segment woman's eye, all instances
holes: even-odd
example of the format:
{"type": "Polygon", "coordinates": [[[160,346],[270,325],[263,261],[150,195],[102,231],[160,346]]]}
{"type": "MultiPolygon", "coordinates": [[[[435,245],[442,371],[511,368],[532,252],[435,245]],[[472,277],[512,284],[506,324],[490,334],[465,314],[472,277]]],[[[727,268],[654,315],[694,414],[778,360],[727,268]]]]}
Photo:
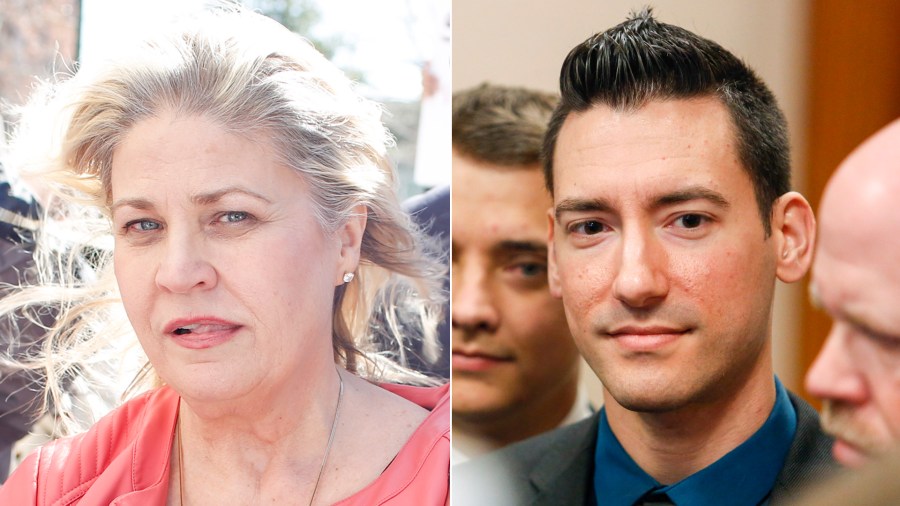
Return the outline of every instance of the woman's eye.
{"type": "Polygon", "coordinates": [[[594,220],[589,220],[576,223],[570,226],[569,232],[586,235],[594,235],[605,231],[606,227],[602,222],[594,220]]]}
{"type": "Polygon", "coordinates": [[[124,228],[127,231],[145,232],[159,229],[161,224],[150,220],[134,220],[127,223],[124,228]]]}
{"type": "Polygon", "coordinates": [[[249,217],[248,213],[239,211],[229,211],[221,215],[218,221],[226,223],[235,223],[240,222],[245,220],[249,217]]]}
{"type": "Polygon", "coordinates": [[[675,221],[676,226],[687,229],[691,229],[699,227],[708,221],[708,218],[706,216],[699,214],[687,214],[677,217],[675,221]]]}

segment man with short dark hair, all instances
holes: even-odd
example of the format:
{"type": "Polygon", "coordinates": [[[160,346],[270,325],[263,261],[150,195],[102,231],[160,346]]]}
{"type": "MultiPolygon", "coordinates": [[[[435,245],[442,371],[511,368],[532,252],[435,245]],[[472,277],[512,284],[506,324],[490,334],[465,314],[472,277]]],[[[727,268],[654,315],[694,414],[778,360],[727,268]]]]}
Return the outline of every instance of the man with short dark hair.
{"type": "Polygon", "coordinates": [[[547,229],[545,211],[551,200],[544,187],[540,167],[540,152],[546,125],[557,99],[551,95],[524,89],[485,85],[453,95],[453,117],[452,273],[453,464],[591,415],[585,393],[579,389],[578,372],[579,356],[569,333],[561,302],[550,295],[547,282],[547,229]]]}
{"type": "Polygon", "coordinates": [[[806,273],[812,258],[814,219],[806,199],[791,190],[786,123],[773,95],[751,69],[719,45],[683,29],[656,21],[647,9],[619,25],[590,38],[569,52],[561,71],[561,101],[551,120],[545,143],[545,178],[554,200],[550,212],[549,275],[551,290],[562,298],[572,334],[583,356],[604,385],[604,410],[588,420],[515,445],[454,475],[454,503],[464,504],[739,505],[777,504],[790,497],[801,484],[817,477],[833,464],[814,409],[786,390],[774,376],[771,355],[771,326],[775,281],[796,282],[806,273]],[[477,483],[485,468],[505,464],[508,474],[477,483]]]}

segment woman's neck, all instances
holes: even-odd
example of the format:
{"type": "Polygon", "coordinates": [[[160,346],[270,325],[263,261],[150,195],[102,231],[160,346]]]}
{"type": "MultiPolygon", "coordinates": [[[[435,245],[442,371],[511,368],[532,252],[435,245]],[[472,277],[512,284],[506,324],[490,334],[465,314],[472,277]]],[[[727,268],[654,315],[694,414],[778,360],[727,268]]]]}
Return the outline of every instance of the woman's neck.
{"type": "Polygon", "coordinates": [[[331,374],[293,392],[261,396],[225,410],[223,401],[217,401],[213,406],[200,402],[198,409],[186,399],[182,401],[179,416],[179,461],[172,464],[178,468],[179,489],[194,500],[185,500],[189,504],[208,504],[222,497],[239,498],[241,503],[259,503],[285,497],[311,497],[322,470],[323,459],[331,448],[332,430],[340,426],[338,403],[344,385],[338,372],[331,368],[331,374]]]}

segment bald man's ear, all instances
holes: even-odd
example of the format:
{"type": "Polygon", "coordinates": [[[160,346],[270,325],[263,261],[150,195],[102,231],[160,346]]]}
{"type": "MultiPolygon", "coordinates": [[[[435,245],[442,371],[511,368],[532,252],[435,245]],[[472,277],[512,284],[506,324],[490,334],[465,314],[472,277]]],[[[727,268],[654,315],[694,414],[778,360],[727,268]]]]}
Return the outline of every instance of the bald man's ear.
{"type": "Polygon", "coordinates": [[[812,262],[816,230],[815,218],[810,205],[802,195],[796,192],[788,192],[777,199],[773,206],[771,223],[777,264],[776,275],[782,281],[788,283],[800,280],[807,272],[812,262]]]}
{"type": "Polygon", "coordinates": [[[554,239],[554,230],[555,222],[552,207],[548,212],[548,238],[547,242],[548,252],[548,282],[551,295],[561,299],[561,290],[559,280],[558,271],[556,265],[554,239]]]}

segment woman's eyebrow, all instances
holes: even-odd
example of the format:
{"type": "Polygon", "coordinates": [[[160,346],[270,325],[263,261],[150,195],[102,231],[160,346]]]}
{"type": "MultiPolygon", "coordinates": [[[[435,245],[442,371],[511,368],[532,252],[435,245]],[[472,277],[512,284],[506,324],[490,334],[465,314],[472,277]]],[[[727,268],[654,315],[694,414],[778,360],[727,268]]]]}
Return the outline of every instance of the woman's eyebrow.
{"type": "MultiPolygon", "coordinates": [[[[249,189],[238,186],[233,186],[209,192],[200,193],[192,196],[191,201],[197,205],[208,205],[217,202],[228,195],[237,194],[242,194],[267,203],[272,203],[271,199],[249,189]]],[[[110,208],[111,213],[122,207],[130,207],[140,210],[148,210],[153,208],[154,206],[150,201],[144,198],[124,198],[115,201],[110,208]]]]}
{"type": "Polygon", "coordinates": [[[191,201],[198,205],[206,205],[214,203],[231,194],[243,194],[270,204],[272,200],[247,188],[240,186],[231,186],[210,192],[196,194],[191,197],[191,201]]]}
{"type": "Polygon", "coordinates": [[[148,210],[154,207],[152,203],[148,200],[143,198],[126,198],[117,200],[111,205],[110,210],[111,214],[114,214],[116,210],[122,207],[131,207],[140,210],[148,210]]]}

